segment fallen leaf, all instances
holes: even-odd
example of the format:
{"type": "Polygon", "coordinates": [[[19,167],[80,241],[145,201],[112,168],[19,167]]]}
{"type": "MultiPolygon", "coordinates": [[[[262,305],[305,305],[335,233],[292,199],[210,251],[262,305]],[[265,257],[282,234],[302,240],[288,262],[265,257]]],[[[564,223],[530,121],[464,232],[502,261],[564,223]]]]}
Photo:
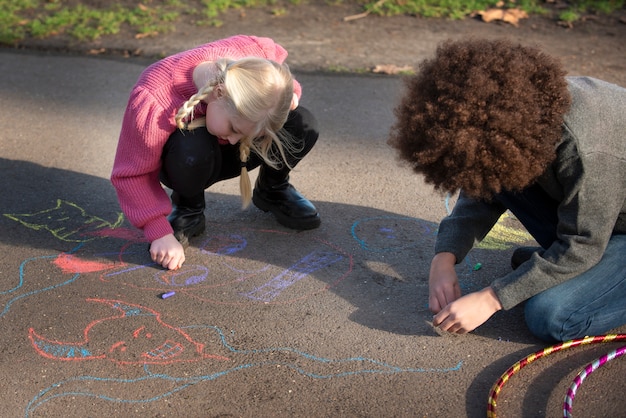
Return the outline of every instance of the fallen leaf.
{"type": "Polygon", "coordinates": [[[517,27],[520,19],[527,18],[528,16],[526,12],[522,10],[513,8],[511,9],[501,9],[494,8],[484,11],[480,11],[476,13],[480,15],[483,21],[488,23],[494,21],[503,21],[517,27]]]}
{"type": "Polygon", "coordinates": [[[413,67],[409,66],[404,66],[400,67],[392,64],[385,64],[381,65],[376,65],[372,70],[374,73],[391,74],[409,73],[414,71],[413,67]]]}
{"type": "Polygon", "coordinates": [[[140,39],[157,36],[158,34],[158,32],[154,31],[153,32],[141,33],[135,34],[135,39],[140,39]]]}

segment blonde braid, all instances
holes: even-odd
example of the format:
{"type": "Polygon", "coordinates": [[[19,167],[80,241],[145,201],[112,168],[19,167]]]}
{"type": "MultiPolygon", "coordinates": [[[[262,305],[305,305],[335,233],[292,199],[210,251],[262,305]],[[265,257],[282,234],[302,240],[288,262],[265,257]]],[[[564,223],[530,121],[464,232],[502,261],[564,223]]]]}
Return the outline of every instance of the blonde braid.
{"type": "Polygon", "coordinates": [[[215,86],[223,82],[225,73],[227,66],[230,61],[226,59],[221,59],[215,62],[218,71],[214,79],[209,81],[206,85],[199,89],[197,93],[191,96],[179,109],[175,117],[176,126],[180,129],[192,130],[205,124],[204,117],[194,120],[193,112],[195,108],[200,102],[208,97],[212,92],[215,86]],[[184,120],[190,115],[190,120],[188,123],[184,120]]]}
{"type": "Polygon", "coordinates": [[[244,209],[248,207],[251,202],[252,190],[251,183],[246,165],[250,155],[250,144],[251,140],[247,139],[241,141],[239,146],[240,154],[241,165],[240,186],[240,191],[242,199],[242,208],[244,209]]]}
{"type": "MultiPolygon", "coordinates": [[[[194,107],[210,95],[215,85],[208,84],[201,89],[195,94],[190,97],[187,101],[182,104],[175,117],[176,125],[179,129],[186,129],[190,130],[200,126],[198,121],[194,121],[193,115],[194,107]],[[188,123],[184,120],[190,115],[190,120],[188,123]]],[[[202,119],[198,120],[202,122],[202,119]]]]}

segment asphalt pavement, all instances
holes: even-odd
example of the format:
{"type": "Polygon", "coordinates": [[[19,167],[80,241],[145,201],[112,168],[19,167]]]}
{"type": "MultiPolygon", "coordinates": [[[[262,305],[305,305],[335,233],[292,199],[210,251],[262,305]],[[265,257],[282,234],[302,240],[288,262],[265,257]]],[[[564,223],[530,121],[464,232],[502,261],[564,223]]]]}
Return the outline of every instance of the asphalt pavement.
{"type": "MultiPolygon", "coordinates": [[[[294,232],[279,226],[271,216],[253,207],[241,211],[237,180],[223,182],[207,190],[207,231],[189,246],[184,268],[170,273],[149,263],[148,245],[122,215],[109,179],[127,96],[147,60],[30,53],[2,49],[0,55],[0,168],[5,186],[0,205],[0,355],[0,417],[98,417],[107,416],[208,417],[480,417],[486,414],[490,388],[511,365],[546,346],[527,332],[521,307],[497,314],[471,334],[460,336],[440,333],[432,327],[427,306],[428,269],[438,223],[455,200],[438,194],[396,161],[385,140],[403,87],[400,77],[305,71],[297,65],[294,71],[304,90],[302,103],[318,117],[322,132],[318,144],[292,175],[292,183],[319,208],[323,224],[316,231],[294,232]]],[[[546,356],[512,376],[499,394],[498,411],[502,417],[562,416],[562,401],[575,375],[591,361],[617,347],[612,343],[573,348],[546,356]]],[[[510,216],[503,218],[489,238],[457,267],[464,292],[480,289],[509,270],[509,259],[514,247],[532,242],[518,222],[510,216]]],[[[619,416],[626,408],[620,388],[626,365],[618,359],[595,373],[581,388],[573,405],[576,416],[619,416]]]]}

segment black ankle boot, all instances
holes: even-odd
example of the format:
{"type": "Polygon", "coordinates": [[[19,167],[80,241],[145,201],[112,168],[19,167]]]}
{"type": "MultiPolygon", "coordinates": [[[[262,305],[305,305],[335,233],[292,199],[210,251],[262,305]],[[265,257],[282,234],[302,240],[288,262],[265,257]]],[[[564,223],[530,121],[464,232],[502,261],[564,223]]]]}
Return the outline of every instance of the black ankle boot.
{"type": "Polygon", "coordinates": [[[205,231],[205,214],[204,216],[205,203],[204,192],[192,198],[183,197],[173,191],[172,196],[173,209],[168,219],[174,231],[174,236],[183,246],[187,246],[190,238],[199,235],[205,231]]]}
{"type": "Polygon", "coordinates": [[[260,209],[266,212],[270,211],[275,215],[279,223],[289,228],[299,230],[307,230],[319,227],[321,221],[318,212],[314,205],[297,191],[289,182],[289,170],[283,170],[278,171],[262,165],[254,188],[252,200],[255,205],[260,209]]]}

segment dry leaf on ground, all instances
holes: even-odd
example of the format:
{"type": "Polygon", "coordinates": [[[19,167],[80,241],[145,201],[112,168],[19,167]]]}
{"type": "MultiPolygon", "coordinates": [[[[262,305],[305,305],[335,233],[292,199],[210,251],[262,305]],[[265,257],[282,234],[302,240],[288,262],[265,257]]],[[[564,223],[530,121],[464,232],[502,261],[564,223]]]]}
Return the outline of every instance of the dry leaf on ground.
{"type": "Polygon", "coordinates": [[[409,66],[404,66],[400,67],[392,64],[384,64],[380,65],[376,65],[372,70],[374,73],[391,74],[409,73],[414,71],[413,67],[409,66]]]}
{"type": "Polygon", "coordinates": [[[480,11],[476,13],[481,16],[481,17],[484,22],[490,22],[499,20],[504,22],[509,23],[517,27],[520,19],[528,18],[528,14],[524,11],[519,9],[511,8],[513,9],[501,9],[493,8],[485,11],[480,11]]]}

